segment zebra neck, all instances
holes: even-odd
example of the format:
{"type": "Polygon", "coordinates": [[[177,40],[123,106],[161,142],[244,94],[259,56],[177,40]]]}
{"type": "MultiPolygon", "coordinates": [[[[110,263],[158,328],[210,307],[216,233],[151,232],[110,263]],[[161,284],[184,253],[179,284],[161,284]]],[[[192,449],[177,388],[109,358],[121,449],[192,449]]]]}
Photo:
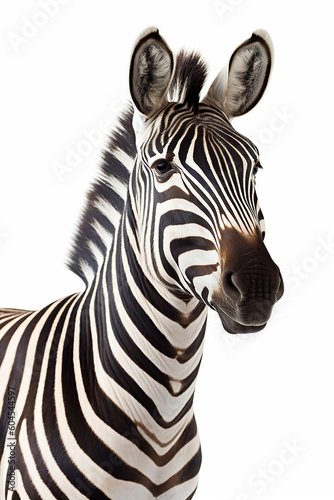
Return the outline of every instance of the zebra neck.
{"type": "Polygon", "coordinates": [[[204,332],[206,324],[206,307],[195,299],[187,303],[175,297],[174,303],[168,303],[145,275],[140,265],[140,260],[129,243],[124,224],[119,229],[113,248],[96,278],[92,284],[84,311],[89,314],[90,336],[88,349],[92,348],[101,378],[99,385],[113,386],[113,391],[123,393],[117,398],[123,412],[129,415],[137,427],[152,428],[152,417],[158,427],[169,427],[179,423],[178,430],[192,417],[192,402],[196,378],[202,355],[204,332]]]}

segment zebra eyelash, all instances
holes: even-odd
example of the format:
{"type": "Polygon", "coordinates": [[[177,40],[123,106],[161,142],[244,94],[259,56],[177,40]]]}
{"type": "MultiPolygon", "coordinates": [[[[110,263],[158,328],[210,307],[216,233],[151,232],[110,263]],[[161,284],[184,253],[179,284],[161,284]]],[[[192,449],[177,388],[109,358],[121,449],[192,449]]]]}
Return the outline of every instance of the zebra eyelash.
{"type": "Polygon", "coordinates": [[[253,168],[252,172],[255,177],[257,173],[258,173],[259,169],[263,169],[262,164],[261,166],[260,162],[257,162],[253,167],[253,168]]]}

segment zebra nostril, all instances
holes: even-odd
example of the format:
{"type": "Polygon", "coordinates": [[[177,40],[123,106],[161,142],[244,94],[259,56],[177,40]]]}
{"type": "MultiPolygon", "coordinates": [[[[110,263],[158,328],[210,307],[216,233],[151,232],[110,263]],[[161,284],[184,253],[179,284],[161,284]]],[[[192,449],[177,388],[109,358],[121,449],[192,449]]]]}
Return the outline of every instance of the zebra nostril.
{"type": "Polygon", "coordinates": [[[233,272],[224,272],[222,280],[222,284],[223,290],[227,297],[235,302],[237,302],[239,298],[240,300],[241,294],[241,293],[235,282],[233,278],[233,272]]]}

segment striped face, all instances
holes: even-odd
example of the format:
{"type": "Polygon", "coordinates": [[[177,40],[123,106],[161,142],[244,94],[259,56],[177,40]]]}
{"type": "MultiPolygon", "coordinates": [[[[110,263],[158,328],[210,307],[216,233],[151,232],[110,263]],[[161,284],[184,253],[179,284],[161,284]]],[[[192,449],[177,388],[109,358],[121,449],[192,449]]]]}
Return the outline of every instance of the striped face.
{"type": "Polygon", "coordinates": [[[270,39],[264,31],[256,33],[233,53],[226,70],[221,72],[211,86],[206,97],[200,102],[199,93],[206,78],[206,69],[199,57],[194,54],[181,53],[177,60],[175,69],[172,53],[158,32],[150,32],[138,42],[133,55],[130,72],[130,87],[135,109],[133,124],[136,135],[137,159],[130,186],[130,194],[137,224],[138,239],[146,271],[154,283],[161,283],[178,296],[195,297],[217,311],[226,330],[232,333],[254,332],[263,328],[270,317],[273,305],[283,295],[283,283],[279,270],[263,244],[264,222],[255,191],[255,175],[260,166],[258,150],[249,140],[235,131],[230,122],[232,118],[248,112],[261,98],[269,78],[272,52],[270,39]]]}
{"type": "Polygon", "coordinates": [[[134,173],[136,180],[132,185],[136,192],[132,194],[132,200],[136,199],[140,246],[145,257],[145,266],[152,280],[162,282],[172,290],[181,289],[183,293],[193,295],[218,311],[225,327],[231,331],[255,330],[264,326],[270,313],[263,305],[263,298],[272,294],[276,296],[281,282],[278,269],[271,260],[263,244],[264,222],[255,191],[255,177],[259,164],[258,149],[247,139],[235,131],[221,111],[207,104],[200,104],[196,114],[186,107],[181,110],[179,105],[169,105],[146,131],[139,153],[134,173]],[[260,267],[269,274],[273,271],[277,278],[273,287],[260,285],[266,278],[257,274],[256,265],[260,267]],[[235,285],[233,281],[237,275],[239,280],[243,272],[245,283],[235,285]],[[254,309],[254,300],[249,301],[255,294],[260,302],[254,309]]]}

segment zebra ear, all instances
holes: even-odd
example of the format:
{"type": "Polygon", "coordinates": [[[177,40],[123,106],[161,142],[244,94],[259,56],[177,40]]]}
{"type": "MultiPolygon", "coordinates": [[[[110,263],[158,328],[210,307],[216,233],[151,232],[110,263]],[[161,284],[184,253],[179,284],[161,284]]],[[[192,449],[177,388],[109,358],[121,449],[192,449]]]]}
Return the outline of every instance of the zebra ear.
{"type": "Polygon", "coordinates": [[[161,109],[167,101],[166,94],[170,84],[174,65],[172,52],[162,37],[161,37],[157,28],[149,28],[142,33],[134,49],[131,61],[130,70],[130,90],[133,101],[138,111],[147,117],[151,116],[161,109]]]}
{"type": "Polygon", "coordinates": [[[258,30],[252,34],[252,37],[240,45],[234,52],[231,57],[228,65],[220,72],[210,88],[205,100],[221,107],[226,114],[230,118],[243,115],[252,109],[258,102],[261,98],[266,88],[270,75],[273,59],[273,47],[271,39],[267,32],[263,30],[258,30]]]}

